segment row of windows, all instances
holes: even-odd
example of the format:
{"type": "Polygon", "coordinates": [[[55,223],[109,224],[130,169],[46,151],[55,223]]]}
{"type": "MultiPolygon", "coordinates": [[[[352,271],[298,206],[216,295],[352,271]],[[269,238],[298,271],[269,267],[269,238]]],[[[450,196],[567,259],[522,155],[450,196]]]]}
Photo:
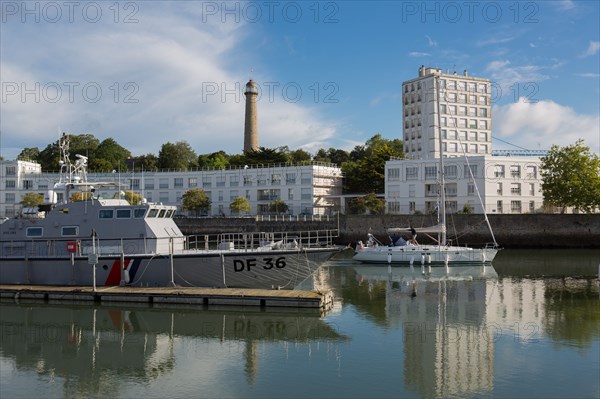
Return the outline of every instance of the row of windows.
{"type": "MultiPolygon", "coordinates": [[[[137,208],[133,209],[128,208],[124,209],[103,209],[99,210],[99,219],[112,219],[116,217],[118,219],[128,219],[132,217],[137,218],[143,218],[145,214],[146,210],[145,208],[137,208]]],[[[156,213],[157,209],[151,209],[149,213],[148,212],[148,217],[156,217],[156,213]]],[[[164,217],[164,212],[162,216],[158,217],[164,217]]],[[[164,209],[160,211],[166,211],[164,209]]]]}
{"type": "MultiPolygon", "coordinates": [[[[497,200],[495,212],[500,213],[504,213],[508,212],[513,213],[522,213],[524,209],[523,206],[524,201],[516,200],[511,200],[508,208],[506,208],[502,200],[497,200]]],[[[408,208],[406,208],[399,201],[388,201],[386,205],[389,213],[399,213],[406,212],[413,213],[417,211],[416,201],[408,201],[408,208]]],[[[449,212],[456,212],[458,208],[458,202],[449,200],[451,201],[446,201],[446,210],[449,212]]],[[[428,212],[436,210],[437,201],[426,201],[424,211],[428,212]]],[[[525,203],[528,208],[528,212],[532,213],[536,212],[536,202],[532,200],[525,203]]],[[[464,204],[469,206],[473,209],[473,205],[469,200],[464,204]]]]}
{"type": "MultiPolygon", "coordinates": [[[[469,177],[472,172],[473,177],[478,177],[478,164],[463,164],[463,176],[458,176],[459,168],[457,165],[444,165],[444,176],[448,179],[452,179],[462,177],[469,177]]],[[[509,165],[510,177],[515,178],[520,178],[522,174],[522,170],[525,169],[525,177],[531,179],[536,179],[538,168],[536,165],[509,165]]],[[[506,177],[505,170],[505,165],[488,165],[487,177],[491,177],[502,178],[506,177]]],[[[419,166],[405,166],[405,180],[417,180],[419,177],[419,166]]],[[[423,170],[425,179],[438,179],[438,166],[425,166],[423,170]]],[[[400,180],[401,176],[400,168],[388,168],[387,172],[388,180],[400,180]]]]}
{"type": "MultiPolygon", "coordinates": [[[[449,153],[461,153],[463,152],[471,154],[488,154],[488,144],[472,144],[462,143],[462,149],[459,150],[460,146],[458,142],[453,142],[447,143],[443,142],[442,145],[443,151],[449,153]]],[[[404,153],[418,152],[422,152],[422,147],[420,142],[415,145],[414,143],[405,145],[404,153]]]]}
{"type": "MultiPolygon", "coordinates": [[[[295,173],[287,173],[285,179],[281,174],[250,176],[244,176],[241,182],[238,175],[233,175],[229,176],[229,187],[236,187],[242,185],[244,186],[280,185],[285,181],[285,185],[295,184],[299,181],[302,184],[311,184],[312,180],[312,175],[304,175],[298,180],[295,173]]],[[[193,188],[200,187],[204,188],[215,187],[227,187],[227,181],[225,176],[217,176],[213,178],[212,176],[206,176],[201,179],[194,177],[187,178],[187,188],[193,188]]],[[[159,178],[157,187],[155,179],[144,179],[144,189],[167,189],[171,188],[171,179],[167,178],[159,178]]],[[[184,188],[184,178],[173,178],[172,185],[173,188],[184,188]]],[[[140,189],[141,179],[133,179],[130,184],[132,189],[140,189]]]]}
{"type": "MultiPolygon", "coordinates": [[[[473,141],[488,142],[488,132],[482,132],[461,130],[461,131],[454,130],[450,130],[442,129],[442,138],[445,139],[467,141],[473,141]]],[[[413,140],[417,139],[422,138],[421,131],[406,133],[404,137],[405,141],[413,140]]]]}
{"type": "MultiPolygon", "coordinates": [[[[441,88],[449,90],[455,90],[472,92],[487,93],[488,91],[488,84],[484,83],[480,83],[463,81],[441,79],[441,88]]],[[[421,90],[422,86],[420,81],[418,82],[404,85],[404,93],[413,92],[416,90],[421,90]]]]}
{"type": "MultiPolygon", "coordinates": [[[[470,95],[465,94],[449,93],[442,93],[440,100],[446,103],[456,103],[476,105],[480,105],[485,106],[490,105],[490,101],[486,95],[481,95],[479,96],[470,94],[470,95]]],[[[411,104],[420,103],[424,100],[420,92],[417,94],[409,94],[404,96],[404,100],[403,102],[405,106],[411,104]]]]}

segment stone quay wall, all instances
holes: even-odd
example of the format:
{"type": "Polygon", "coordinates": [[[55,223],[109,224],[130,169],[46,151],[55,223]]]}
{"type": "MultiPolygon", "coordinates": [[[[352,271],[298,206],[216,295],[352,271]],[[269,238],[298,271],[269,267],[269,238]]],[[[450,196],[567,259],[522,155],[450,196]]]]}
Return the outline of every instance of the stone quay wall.
{"type": "MultiPolygon", "coordinates": [[[[392,227],[425,227],[437,224],[436,217],[431,215],[340,215],[339,219],[335,217],[328,221],[258,221],[254,218],[189,218],[175,219],[184,234],[193,235],[261,231],[265,232],[280,231],[331,230],[339,229],[339,237],[335,240],[337,244],[344,245],[350,244],[354,246],[359,239],[365,241],[369,231],[384,244],[390,243],[385,229],[392,227]]],[[[503,248],[600,248],[600,214],[587,215],[581,214],[513,214],[509,215],[488,215],[497,243],[503,248]]],[[[448,215],[447,226],[448,236],[454,244],[462,245],[481,246],[493,242],[483,215],[472,215],[454,214],[448,215]]],[[[428,242],[423,233],[417,238],[422,242],[428,242]]]]}

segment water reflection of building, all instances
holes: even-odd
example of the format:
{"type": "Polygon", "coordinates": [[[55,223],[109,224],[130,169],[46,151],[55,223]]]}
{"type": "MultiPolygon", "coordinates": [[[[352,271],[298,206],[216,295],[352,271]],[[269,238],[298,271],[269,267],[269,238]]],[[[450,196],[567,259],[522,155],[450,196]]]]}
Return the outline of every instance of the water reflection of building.
{"type": "Polygon", "coordinates": [[[472,267],[466,268],[458,267],[450,268],[447,274],[443,268],[432,268],[431,274],[421,275],[419,266],[414,273],[408,268],[391,268],[391,275],[388,267],[366,266],[356,267],[357,279],[382,282],[385,286],[385,312],[389,323],[401,325],[404,339],[404,374],[405,384],[426,397],[471,396],[491,391],[493,387],[494,347],[493,332],[486,328],[486,310],[489,297],[487,278],[497,277],[493,268],[472,267]]]}

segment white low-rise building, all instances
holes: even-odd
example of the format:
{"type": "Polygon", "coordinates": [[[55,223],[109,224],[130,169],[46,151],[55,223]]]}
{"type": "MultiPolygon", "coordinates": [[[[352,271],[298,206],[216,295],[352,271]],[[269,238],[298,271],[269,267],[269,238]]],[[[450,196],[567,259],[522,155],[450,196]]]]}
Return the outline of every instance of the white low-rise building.
{"type": "MultiPolygon", "coordinates": [[[[124,187],[140,194],[150,202],[181,206],[181,198],[187,190],[197,188],[204,190],[211,201],[210,216],[231,216],[229,205],[237,197],[246,197],[251,205],[250,214],[270,214],[269,205],[273,200],[280,200],[288,204],[288,214],[295,215],[303,214],[316,215],[330,214],[340,209],[339,199],[342,191],[342,173],[340,168],[332,164],[313,162],[308,164],[296,165],[269,165],[236,167],[216,170],[198,170],[192,171],[88,173],[88,181],[110,181],[123,183],[124,187]]],[[[24,161],[1,161],[0,166],[1,187],[0,204],[0,217],[11,217],[19,214],[21,208],[20,201],[24,195],[31,192],[45,194],[58,180],[58,173],[43,173],[38,163],[24,161]]]]}
{"type": "MultiPolygon", "coordinates": [[[[469,208],[474,213],[530,213],[541,212],[543,208],[543,195],[541,190],[540,171],[541,158],[532,156],[498,156],[487,155],[481,156],[444,158],[446,197],[446,211],[453,213],[469,208]],[[485,208],[481,207],[481,201],[485,208]]],[[[427,160],[391,160],[386,163],[385,178],[385,197],[388,213],[394,214],[431,213],[435,211],[439,201],[439,159],[429,159],[427,160]]]]}

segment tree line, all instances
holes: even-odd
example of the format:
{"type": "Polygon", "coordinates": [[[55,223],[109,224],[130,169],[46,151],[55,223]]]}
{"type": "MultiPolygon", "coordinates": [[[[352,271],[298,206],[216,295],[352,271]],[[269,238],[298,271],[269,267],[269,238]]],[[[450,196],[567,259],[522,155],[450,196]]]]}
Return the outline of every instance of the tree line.
{"type": "MultiPolygon", "coordinates": [[[[198,155],[187,141],[169,142],[162,145],[157,155],[150,153],[138,156],[132,156],[131,152],[119,144],[111,137],[101,141],[92,134],[70,135],[70,156],[75,162],[75,154],[88,156],[89,172],[110,172],[114,170],[127,171],[191,170],[196,169],[223,169],[236,166],[278,164],[298,164],[315,161],[335,164],[341,168],[345,178],[343,189],[345,193],[384,193],[385,162],[392,157],[404,157],[403,142],[398,139],[386,139],[377,133],[363,145],[357,145],[350,151],[335,148],[319,149],[314,155],[302,149],[291,150],[286,146],[275,148],[261,147],[257,150],[243,152],[239,154],[228,154],[222,151],[198,155]]],[[[42,151],[37,147],[24,148],[16,158],[20,160],[30,160],[39,163],[44,171],[57,171],[60,157],[59,141],[48,144],[42,151]]]]}

